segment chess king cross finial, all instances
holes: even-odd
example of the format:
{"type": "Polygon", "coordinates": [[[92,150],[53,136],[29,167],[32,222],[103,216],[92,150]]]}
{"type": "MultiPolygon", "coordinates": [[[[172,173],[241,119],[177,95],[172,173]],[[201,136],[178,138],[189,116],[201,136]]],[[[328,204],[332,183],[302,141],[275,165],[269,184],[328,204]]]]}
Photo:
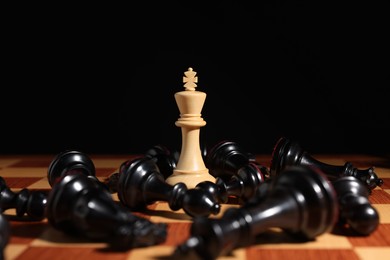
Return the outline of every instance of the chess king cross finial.
{"type": "Polygon", "coordinates": [[[195,83],[197,83],[198,78],[196,75],[195,77],[196,73],[191,67],[187,69],[189,70],[185,72],[184,71],[185,76],[183,76],[183,81],[185,89],[185,90],[194,91],[197,86],[195,83]]]}

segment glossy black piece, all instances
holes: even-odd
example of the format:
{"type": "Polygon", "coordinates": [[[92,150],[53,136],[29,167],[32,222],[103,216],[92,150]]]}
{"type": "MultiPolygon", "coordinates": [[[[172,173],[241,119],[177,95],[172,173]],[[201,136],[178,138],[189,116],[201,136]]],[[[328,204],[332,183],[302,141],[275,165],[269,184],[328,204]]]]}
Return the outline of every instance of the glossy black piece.
{"type": "Polygon", "coordinates": [[[159,201],[166,201],[171,209],[175,211],[181,209],[187,214],[192,217],[199,216],[208,216],[211,214],[218,214],[220,210],[220,205],[215,201],[213,196],[198,188],[190,189],[183,183],[179,183],[172,185],[166,183],[164,177],[160,172],[155,162],[146,157],[141,158],[136,158],[130,161],[127,165],[127,169],[122,172],[119,176],[118,189],[118,197],[122,204],[133,210],[143,210],[146,206],[159,201]]]}
{"type": "Polygon", "coordinates": [[[95,172],[96,173],[94,164],[90,157],[84,153],[74,150],[67,150],[56,155],[49,165],[47,175],[48,181],[51,187],[53,186],[56,181],[66,175],[75,174],[82,174],[88,176],[95,176],[95,172]]]}
{"type": "Polygon", "coordinates": [[[47,219],[54,228],[73,236],[79,236],[88,238],[94,241],[102,241],[107,243],[113,248],[122,250],[131,248],[149,246],[159,244],[166,240],[167,230],[167,225],[163,223],[153,223],[146,219],[134,215],[129,211],[113,200],[111,195],[95,178],[81,174],[76,175],[67,175],[58,180],[49,194],[46,210],[47,219]]]}
{"type": "Polygon", "coordinates": [[[373,166],[365,170],[360,170],[356,168],[349,161],[342,166],[331,165],[317,160],[304,151],[297,142],[292,141],[282,136],[277,142],[273,150],[270,169],[271,178],[276,175],[287,166],[296,165],[308,165],[316,167],[326,174],[328,178],[332,181],[342,176],[353,176],[361,181],[371,190],[383,184],[383,180],[379,178],[374,171],[373,166]]]}
{"type": "MultiPolygon", "coordinates": [[[[148,149],[142,157],[146,157],[154,161],[158,167],[160,172],[164,176],[164,180],[171,175],[176,167],[177,162],[176,155],[170,151],[167,147],[161,144],[157,144],[148,149]]],[[[108,187],[110,193],[117,193],[117,187],[119,179],[119,176],[128,162],[128,160],[121,164],[119,168],[119,172],[114,173],[104,180],[104,184],[108,187]]]]}
{"type": "Polygon", "coordinates": [[[191,226],[189,239],[177,247],[174,253],[174,257],[184,257],[195,255],[203,259],[214,259],[221,255],[229,254],[233,249],[253,244],[257,235],[273,227],[278,227],[290,234],[297,237],[312,240],[316,237],[331,230],[337,220],[338,208],[337,198],[334,189],[325,176],[312,168],[300,166],[295,166],[287,169],[274,178],[269,193],[263,202],[251,207],[229,208],[220,219],[202,218],[196,218],[191,226]]]}
{"type": "Polygon", "coordinates": [[[45,208],[47,200],[47,193],[42,191],[31,191],[25,188],[24,188],[17,192],[13,192],[7,185],[4,179],[0,176],[0,208],[2,212],[8,209],[12,208],[16,209],[16,216],[20,218],[26,215],[29,219],[34,220],[42,220],[45,216],[45,208]]]}
{"type": "Polygon", "coordinates": [[[259,186],[265,181],[268,170],[263,166],[253,162],[251,162],[246,165],[242,167],[227,181],[225,181],[221,178],[217,177],[215,183],[207,181],[199,183],[195,186],[209,193],[214,195],[218,203],[227,203],[229,197],[234,197],[239,199],[239,203],[243,204],[254,196],[259,186]]]}
{"type": "Polygon", "coordinates": [[[209,171],[209,173],[215,177],[219,177],[225,180],[229,180],[232,175],[236,174],[239,169],[244,166],[251,162],[255,162],[255,157],[251,154],[243,150],[236,142],[225,140],[223,140],[212,147],[208,150],[207,155],[205,160],[205,164],[209,171]]]}
{"type": "Polygon", "coordinates": [[[340,212],[339,225],[346,225],[358,234],[366,236],[376,230],[379,224],[379,213],[370,203],[368,199],[370,192],[367,186],[357,179],[352,176],[344,176],[332,182],[338,197],[340,212]]]}
{"type": "Polygon", "coordinates": [[[3,214],[0,214],[0,260],[6,259],[4,257],[4,250],[6,247],[8,245],[11,234],[11,227],[8,220],[6,218],[3,214]]]}
{"type": "MultiPolygon", "coordinates": [[[[356,234],[366,236],[370,234],[376,230],[379,224],[379,213],[370,203],[368,198],[370,193],[369,188],[356,178],[352,176],[343,176],[331,182],[334,188],[338,198],[339,210],[339,217],[335,227],[343,232],[345,229],[352,230],[356,234]]],[[[241,207],[253,206],[257,204],[262,203],[268,194],[271,187],[272,180],[270,179],[263,183],[262,183],[256,191],[256,194],[241,207]]]]}
{"type": "Polygon", "coordinates": [[[157,165],[161,174],[164,176],[164,179],[168,178],[169,176],[173,174],[173,170],[176,168],[177,164],[177,159],[175,158],[175,154],[174,154],[165,146],[161,144],[159,144],[152,147],[145,152],[145,157],[152,159],[157,165]]]}

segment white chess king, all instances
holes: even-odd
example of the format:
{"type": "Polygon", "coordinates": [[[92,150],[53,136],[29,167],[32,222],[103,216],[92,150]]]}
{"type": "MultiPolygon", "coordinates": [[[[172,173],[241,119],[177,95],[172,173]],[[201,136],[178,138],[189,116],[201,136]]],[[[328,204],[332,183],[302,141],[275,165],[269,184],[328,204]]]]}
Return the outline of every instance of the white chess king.
{"type": "Polygon", "coordinates": [[[173,174],[166,179],[166,183],[173,185],[179,182],[186,184],[188,188],[194,188],[199,183],[205,181],[215,182],[215,178],[210,174],[204,163],[201,152],[200,145],[200,127],[206,126],[206,123],[201,116],[201,111],[206,98],[206,93],[195,90],[197,81],[196,73],[191,67],[184,74],[183,80],[185,91],[176,92],[174,96],[180,112],[180,118],[175,123],[176,126],[181,127],[182,137],[182,143],[180,155],[176,167],[173,172],[173,174]]]}

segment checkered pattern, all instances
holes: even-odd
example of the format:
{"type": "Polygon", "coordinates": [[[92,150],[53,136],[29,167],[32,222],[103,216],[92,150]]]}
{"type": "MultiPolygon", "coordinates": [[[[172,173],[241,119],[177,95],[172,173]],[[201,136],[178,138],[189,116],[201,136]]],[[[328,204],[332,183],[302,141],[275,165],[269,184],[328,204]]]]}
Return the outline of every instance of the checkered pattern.
{"type": "MultiPolygon", "coordinates": [[[[260,235],[255,244],[249,247],[236,249],[228,256],[221,256],[217,259],[343,259],[389,259],[390,253],[390,158],[382,158],[370,156],[358,156],[346,155],[328,156],[322,155],[315,158],[329,164],[342,165],[347,161],[352,162],[356,167],[364,169],[373,166],[378,176],[384,180],[384,186],[375,188],[369,198],[373,206],[378,210],[380,217],[380,224],[376,231],[366,237],[358,237],[345,234],[327,233],[318,237],[313,241],[302,243],[295,240],[277,229],[268,231],[260,235]]],[[[108,251],[106,243],[96,243],[83,239],[66,235],[52,228],[45,219],[41,221],[26,221],[15,219],[15,209],[8,209],[3,214],[7,216],[11,225],[11,238],[4,251],[5,260],[20,259],[97,259],[123,260],[128,259],[166,259],[170,256],[177,245],[185,241],[189,236],[191,220],[182,210],[172,211],[166,203],[158,202],[149,206],[146,212],[133,212],[154,222],[163,222],[168,224],[168,236],[164,243],[155,246],[134,249],[123,252],[108,251]]],[[[51,190],[46,176],[48,166],[54,157],[49,155],[19,156],[10,156],[0,155],[0,174],[11,189],[16,192],[23,188],[27,188],[31,190],[51,190]]],[[[102,181],[111,174],[117,171],[121,163],[132,156],[108,155],[92,155],[91,157],[95,164],[97,177],[102,181]]],[[[265,166],[269,166],[270,156],[266,155],[257,155],[256,160],[265,166]]],[[[223,203],[221,213],[213,218],[218,218],[228,207],[239,207],[236,205],[223,203]]],[[[115,193],[112,199],[119,201],[115,193]]]]}

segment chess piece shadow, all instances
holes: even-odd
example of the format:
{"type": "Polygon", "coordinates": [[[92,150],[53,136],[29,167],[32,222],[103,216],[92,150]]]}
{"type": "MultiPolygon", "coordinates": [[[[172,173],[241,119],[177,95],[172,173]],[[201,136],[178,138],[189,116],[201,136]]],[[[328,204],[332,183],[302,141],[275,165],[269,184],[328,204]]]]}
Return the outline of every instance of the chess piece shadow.
{"type": "Polygon", "coordinates": [[[331,230],[337,220],[338,212],[338,204],[334,189],[325,175],[317,169],[303,166],[294,166],[284,170],[272,180],[268,194],[261,203],[248,207],[230,208],[224,212],[223,216],[219,219],[203,218],[195,218],[190,230],[190,237],[176,248],[173,254],[179,257],[184,257],[196,255],[203,259],[214,259],[221,255],[227,255],[237,248],[252,245],[255,240],[256,236],[272,228],[278,228],[300,239],[313,240],[318,236],[331,230]]]}
{"type": "Polygon", "coordinates": [[[4,251],[9,242],[9,241],[11,234],[11,227],[9,222],[4,215],[0,213],[0,260],[4,260],[4,251]]]}
{"type": "Polygon", "coordinates": [[[169,207],[174,211],[183,209],[185,213],[192,217],[198,216],[208,216],[211,214],[218,214],[220,211],[220,205],[215,201],[213,196],[197,188],[188,189],[184,183],[179,183],[172,185],[166,183],[164,177],[159,171],[158,167],[154,161],[146,157],[132,159],[126,163],[126,169],[119,175],[118,190],[118,197],[121,203],[132,210],[144,210],[146,206],[154,203],[158,201],[163,201],[168,202],[169,207]]]}
{"type": "Polygon", "coordinates": [[[16,220],[26,220],[39,221],[45,218],[45,214],[44,209],[46,205],[47,192],[41,191],[31,191],[26,188],[24,188],[17,192],[13,192],[7,185],[3,177],[0,176],[0,208],[2,213],[8,209],[12,208],[16,210],[16,220]]]}
{"type": "Polygon", "coordinates": [[[107,190],[103,188],[99,181],[83,174],[76,174],[74,175],[66,175],[56,181],[49,195],[46,209],[46,213],[49,224],[56,229],[73,236],[85,237],[94,241],[103,241],[108,243],[113,250],[126,250],[131,248],[151,246],[162,243],[166,240],[167,230],[167,225],[164,223],[154,223],[146,219],[136,216],[113,200],[111,195],[107,190]]]}
{"type": "Polygon", "coordinates": [[[307,165],[319,168],[323,172],[327,175],[328,178],[332,181],[342,176],[353,176],[361,181],[371,190],[383,184],[383,180],[379,178],[374,171],[374,167],[371,167],[365,170],[361,170],[354,167],[351,162],[346,162],[343,166],[331,165],[317,160],[304,151],[297,142],[294,142],[285,137],[281,137],[274,147],[272,154],[270,170],[271,178],[276,175],[287,166],[296,165],[307,165]]]}

